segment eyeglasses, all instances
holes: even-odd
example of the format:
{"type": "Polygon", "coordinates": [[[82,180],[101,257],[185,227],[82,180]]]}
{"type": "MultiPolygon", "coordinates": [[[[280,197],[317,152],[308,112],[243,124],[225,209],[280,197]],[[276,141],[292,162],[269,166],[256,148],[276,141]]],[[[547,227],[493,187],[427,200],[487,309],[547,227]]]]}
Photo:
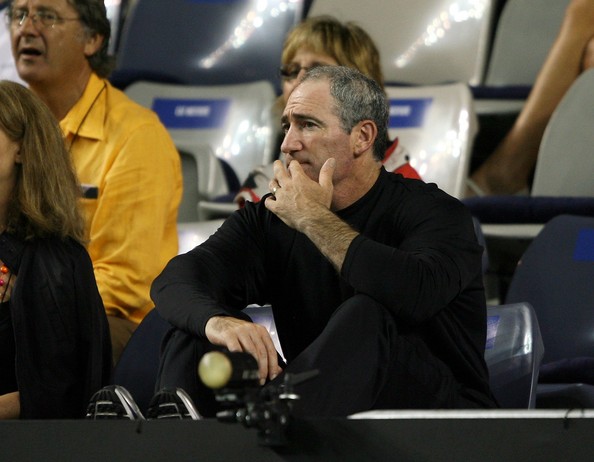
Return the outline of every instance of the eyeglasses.
{"type": "Polygon", "coordinates": [[[37,25],[38,20],[44,28],[52,28],[57,24],[62,23],[65,21],[77,21],[81,18],[62,18],[57,13],[49,11],[43,11],[31,14],[30,14],[28,10],[22,9],[18,9],[14,10],[8,9],[6,15],[7,21],[10,26],[19,27],[23,25],[27,18],[30,18],[34,25],[37,25]]]}
{"type": "Polygon", "coordinates": [[[284,79],[289,81],[297,78],[301,70],[308,71],[316,67],[322,66],[325,64],[314,64],[309,67],[302,67],[298,64],[294,63],[292,63],[281,66],[279,70],[280,74],[284,79]]]}

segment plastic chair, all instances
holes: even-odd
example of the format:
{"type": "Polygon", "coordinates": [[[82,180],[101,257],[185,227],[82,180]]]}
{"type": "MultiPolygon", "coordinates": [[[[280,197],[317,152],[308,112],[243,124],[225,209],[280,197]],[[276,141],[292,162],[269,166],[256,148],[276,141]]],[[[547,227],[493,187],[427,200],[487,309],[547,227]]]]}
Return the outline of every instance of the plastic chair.
{"type": "Polygon", "coordinates": [[[205,241],[220,227],[224,220],[222,219],[215,219],[196,222],[178,223],[178,235],[179,245],[178,254],[186,253],[205,241]]]}
{"type": "Polygon", "coordinates": [[[456,2],[449,0],[418,0],[414,1],[376,0],[371,4],[357,0],[313,0],[307,16],[328,14],[344,21],[349,20],[354,21],[369,33],[378,47],[386,82],[414,84],[439,84],[449,82],[460,82],[476,85],[481,84],[487,59],[495,0],[456,2]]]}
{"type": "Polygon", "coordinates": [[[523,255],[511,281],[505,303],[529,302],[533,307],[538,317],[545,350],[542,367],[548,371],[547,385],[539,383],[537,395],[537,407],[561,406],[565,401],[575,405],[578,394],[581,407],[594,407],[594,380],[590,385],[582,381],[594,376],[594,369],[582,369],[585,363],[594,368],[594,217],[585,217],[561,215],[547,223],[523,255]],[[565,363],[568,359],[575,361],[577,368],[571,372],[565,363]]]}
{"type": "Polygon", "coordinates": [[[473,219],[474,229],[478,244],[483,247],[482,262],[482,269],[483,275],[487,273],[489,266],[489,258],[486,240],[483,232],[481,226],[480,221],[476,217],[472,217],[473,219]]]}
{"type": "Polygon", "coordinates": [[[269,0],[265,2],[257,0],[229,1],[185,0],[136,0],[133,4],[123,26],[118,52],[117,64],[111,80],[117,87],[124,88],[138,80],[199,85],[221,85],[268,80],[276,89],[280,88],[278,69],[285,35],[302,17],[303,0],[269,0]]]}
{"type": "Polygon", "coordinates": [[[398,137],[411,156],[410,163],[426,182],[433,182],[446,192],[456,197],[461,197],[464,192],[472,147],[477,130],[477,121],[474,109],[472,95],[467,85],[460,83],[439,85],[407,86],[387,85],[386,92],[390,101],[390,111],[389,132],[391,137],[398,137]]]}
{"type": "Polygon", "coordinates": [[[496,26],[492,50],[485,77],[484,84],[489,87],[516,87],[520,86],[531,87],[559,31],[569,0],[506,0],[504,7],[496,26]]]}
{"type": "Polygon", "coordinates": [[[580,75],[567,92],[555,110],[548,124],[540,145],[531,195],[536,196],[594,197],[594,157],[592,147],[592,129],[594,122],[594,69],[590,69],[580,75]]]}
{"type": "Polygon", "coordinates": [[[481,114],[506,113],[518,113],[525,101],[553,43],[558,34],[569,0],[506,0],[496,25],[492,48],[484,80],[481,84],[474,87],[473,92],[477,100],[477,112],[481,114]]]}
{"type": "Polygon", "coordinates": [[[554,217],[563,214],[594,216],[594,157],[592,153],[592,128],[594,124],[594,113],[591,109],[594,105],[594,69],[582,73],[565,95],[551,117],[541,142],[530,196],[498,196],[480,197],[463,200],[471,211],[481,222],[485,236],[505,236],[517,238],[532,238],[541,230],[543,225],[554,217]]]}
{"type": "Polygon", "coordinates": [[[132,335],[114,369],[112,383],[123,386],[128,390],[144,414],[155,391],[156,380],[160,361],[160,353],[161,343],[167,331],[171,328],[170,324],[158,315],[157,311],[153,308],[145,317],[132,335]]]}
{"type": "Polygon", "coordinates": [[[490,376],[490,384],[492,391],[502,408],[534,408],[539,369],[544,351],[538,320],[531,305],[527,303],[517,303],[504,305],[488,306],[487,339],[485,351],[485,356],[490,376]]]}
{"type": "Polygon", "coordinates": [[[238,185],[255,166],[272,162],[274,155],[274,135],[272,115],[270,110],[276,97],[271,83],[264,81],[233,85],[207,86],[196,86],[158,83],[141,81],[126,87],[126,94],[142,105],[156,111],[180,151],[190,156],[184,162],[186,193],[182,202],[180,221],[193,221],[209,218],[198,209],[198,202],[230,192],[231,185],[223,180],[226,176],[222,166],[212,161],[213,155],[229,166],[234,176],[232,181],[238,185]],[[197,177],[198,184],[193,186],[189,175],[197,177]],[[192,155],[197,169],[197,174],[191,169],[192,155]]]}
{"type": "Polygon", "coordinates": [[[19,76],[17,71],[11,49],[10,32],[8,24],[5,20],[5,16],[8,5],[7,3],[1,3],[0,6],[0,80],[8,80],[17,82],[26,85],[19,76]]]}

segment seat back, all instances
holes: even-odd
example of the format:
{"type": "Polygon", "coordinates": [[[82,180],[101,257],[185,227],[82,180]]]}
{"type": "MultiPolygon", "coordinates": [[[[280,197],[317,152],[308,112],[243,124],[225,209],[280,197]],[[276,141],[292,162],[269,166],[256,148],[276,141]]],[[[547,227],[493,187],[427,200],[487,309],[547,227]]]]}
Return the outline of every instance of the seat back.
{"type": "Polygon", "coordinates": [[[280,88],[278,69],[285,35],[302,17],[303,0],[270,0],[263,2],[259,0],[224,1],[200,0],[169,0],[165,1],[147,0],[135,0],[123,26],[116,67],[111,80],[121,88],[139,80],[200,85],[220,85],[267,80],[276,88],[280,88]]]}
{"type": "Polygon", "coordinates": [[[124,386],[130,392],[140,409],[144,414],[155,391],[156,380],[159,367],[161,343],[166,333],[170,329],[171,325],[158,315],[157,311],[153,308],[145,317],[132,335],[114,369],[112,384],[124,386]]]}
{"type": "Polygon", "coordinates": [[[200,206],[201,202],[225,194],[229,192],[228,183],[219,159],[215,156],[210,147],[201,144],[195,145],[188,143],[177,145],[180,154],[183,180],[183,190],[182,199],[178,211],[178,223],[201,221],[204,217],[200,206]]]}
{"type": "Polygon", "coordinates": [[[567,92],[555,110],[547,126],[540,145],[531,195],[536,196],[583,196],[594,197],[594,151],[592,147],[592,129],[594,125],[594,69],[590,69],[580,75],[567,92]]]}
{"type": "Polygon", "coordinates": [[[517,303],[516,304],[498,305],[488,307],[487,341],[485,351],[485,359],[490,373],[490,384],[492,391],[502,408],[535,408],[536,388],[538,380],[538,372],[543,356],[544,350],[538,322],[534,310],[529,303],[517,303]]]}
{"type": "Polygon", "coordinates": [[[483,247],[482,262],[482,269],[483,275],[486,274],[489,268],[489,257],[487,245],[485,236],[483,231],[480,220],[474,216],[472,217],[473,221],[474,229],[478,244],[483,247]]]}
{"type": "Polygon", "coordinates": [[[491,87],[532,86],[553,43],[558,34],[569,0],[507,0],[495,28],[495,36],[485,78],[485,85],[491,87]]]}
{"type": "Polygon", "coordinates": [[[460,83],[453,84],[412,86],[386,86],[386,92],[390,101],[390,111],[389,132],[391,137],[398,137],[401,143],[409,152],[411,156],[410,163],[426,182],[433,182],[446,192],[456,197],[462,197],[465,189],[465,182],[468,172],[472,147],[477,130],[477,119],[474,109],[472,95],[467,85],[460,83]]]}
{"type": "Polygon", "coordinates": [[[512,278],[506,297],[505,303],[529,302],[533,307],[538,317],[543,340],[546,349],[544,361],[548,363],[554,361],[567,358],[594,356],[594,217],[560,215],[549,221],[531,243],[521,258],[512,278]]]}
{"type": "Polygon", "coordinates": [[[10,29],[5,18],[8,5],[7,3],[0,3],[0,80],[11,80],[26,85],[18,75],[11,49],[10,33],[10,29]]]}
{"type": "Polygon", "coordinates": [[[272,85],[266,81],[233,85],[203,86],[168,84],[140,81],[127,87],[126,94],[142,105],[156,111],[182,155],[186,191],[179,221],[194,221],[200,218],[197,211],[197,201],[209,199],[230,191],[221,165],[213,162],[214,156],[229,165],[240,183],[254,167],[272,162],[274,155],[274,133],[271,109],[276,97],[272,85]],[[192,187],[193,176],[199,182],[192,187]],[[193,164],[198,169],[194,173],[193,164]]]}
{"type": "Polygon", "coordinates": [[[487,57],[494,10],[494,0],[467,2],[452,2],[448,0],[375,0],[372,5],[360,0],[313,0],[308,16],[327,14],[334,16],[343,21],[354,21],[368,32],[378,47],[386,82],[417,84],[438,84],[448,82],[462,82],[474,85],[482,81],[487,57]]]}
{"type": "Polygon", "coordinates": [[[108,51],[112,56],[116,55],[117,48],[120,32],[120,27],[124,18],[128,4],[127,0],[105,0],[106,14],[109,21],[111,30],[108,51]]]}
{"type": "Polygon", "coordinates": [[[186,253],[207,240],[223,223],[224,219],[215,219],[213,220],[207,220],[196,222],[178,223],[178,235],[179,245],[178,254],[186,253]]]}

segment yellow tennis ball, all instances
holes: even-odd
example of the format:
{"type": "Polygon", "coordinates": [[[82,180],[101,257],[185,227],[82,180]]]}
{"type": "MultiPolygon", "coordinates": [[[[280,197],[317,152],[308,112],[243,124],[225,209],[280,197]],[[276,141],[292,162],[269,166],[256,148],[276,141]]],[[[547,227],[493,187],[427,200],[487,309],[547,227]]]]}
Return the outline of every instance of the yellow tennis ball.
{"type": "Polygon", "coordinates": [[[198,374],[203,383],[208,387],[212,389],[218,389],[224,387],[230,380],[233,371],[230,359],[224,354],[218,351],[214,351],[205,354],[200,361],[198,367],[198,374]]]}

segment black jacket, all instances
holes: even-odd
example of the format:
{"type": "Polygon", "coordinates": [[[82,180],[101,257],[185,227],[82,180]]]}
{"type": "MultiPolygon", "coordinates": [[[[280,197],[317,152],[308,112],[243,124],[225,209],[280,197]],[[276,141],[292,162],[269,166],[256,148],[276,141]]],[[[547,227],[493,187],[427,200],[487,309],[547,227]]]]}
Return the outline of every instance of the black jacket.
{"type": "Polygon", "coordinates": [[[106,315],[97,287],[90,258],[83,246],[72,240],[53,238],[22,241],[6,233],[0,236],[0,258],[18,277],[11,296],[10,307],[16,346],[16,376],[20,395],[21,419],[55,418],[83,418],[90,396],[109,381],[111,372],[111,345],[106,315]]]}

